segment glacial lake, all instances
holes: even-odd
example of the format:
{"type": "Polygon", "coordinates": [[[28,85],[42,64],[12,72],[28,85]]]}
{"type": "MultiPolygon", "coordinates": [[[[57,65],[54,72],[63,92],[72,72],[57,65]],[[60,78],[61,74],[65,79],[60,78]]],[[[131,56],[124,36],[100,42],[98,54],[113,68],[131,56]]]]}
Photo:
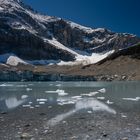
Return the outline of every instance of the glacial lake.
{"type": "Polygon", "coordinates": [[[50,125],[55,125],[60,122],[74,114],[78,112],[86,113],[90,114],[98,112],[104,112],[114,114],[120,113],[122,118],[129,117],[130,112],[136,113],[140,111],[140,82],[22,82],[18,82],[6,83],[2,82],[0,85],[0,112],[13,112],[18,109],[22,110],[26,108],[32,110],[36,109],[45,108],[53,111],[52,117],[49,121],[50,125]]]}

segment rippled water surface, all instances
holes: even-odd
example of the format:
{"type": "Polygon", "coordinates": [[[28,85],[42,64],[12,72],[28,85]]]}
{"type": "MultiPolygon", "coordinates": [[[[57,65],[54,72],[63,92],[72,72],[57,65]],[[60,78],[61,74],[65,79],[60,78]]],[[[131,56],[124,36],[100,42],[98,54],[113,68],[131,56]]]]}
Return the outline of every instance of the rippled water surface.
{"type": "Polygon", "coordinates": [[[127,117],[127,112],[136,112],[140,110],[140,82],[114,82],[110,83],[104,82],[38,82],[24,83],[19,82],[15,83],[0,83],[0,112],[9,111],[13,111],[18,108],[22,109],[25,108],[32,109],[45,107],[47,109],[57,110],[53,117],[49,120],[48,124],[55,125],[66,118],[67,118],[79,111],[89,113],[89,114],[94,113],[98,111],[103,111],[112,114],[117,114],[118,112],[122,112],[122,117],[127,117]],[[58,107],[63,108],[68,111],[63,112],[61,108],[60,112],[58,107]]]}

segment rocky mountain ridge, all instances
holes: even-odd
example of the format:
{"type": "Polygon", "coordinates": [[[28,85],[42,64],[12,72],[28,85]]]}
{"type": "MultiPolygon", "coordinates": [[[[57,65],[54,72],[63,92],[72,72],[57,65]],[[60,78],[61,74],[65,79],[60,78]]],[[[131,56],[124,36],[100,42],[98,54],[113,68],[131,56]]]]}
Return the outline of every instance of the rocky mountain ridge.
{"type": "Polygon", "coordinates": [[[78,65],[82,60],[86,61],[86,64],[93,63],[97,62],[95,53],[102,54],[101,58],[97,60],[99,61],[104,58],[108,55],[125,48],[128,48],[140,42],[140,38],[136,37],[135,35],[120,33],[115,33],[107,29],[101,28],[94,29],[82,26],[73,22],[65,20],[60,18],[48,16],[46,15],[42,15],[35,11],[29,6],[25,5],[21,0],[0,0],[0,55],[11,54],[29,62],[37,60],[54,60],[58,62],[63,61],[67,61],[74,62],[78,60],[78,65]]]}

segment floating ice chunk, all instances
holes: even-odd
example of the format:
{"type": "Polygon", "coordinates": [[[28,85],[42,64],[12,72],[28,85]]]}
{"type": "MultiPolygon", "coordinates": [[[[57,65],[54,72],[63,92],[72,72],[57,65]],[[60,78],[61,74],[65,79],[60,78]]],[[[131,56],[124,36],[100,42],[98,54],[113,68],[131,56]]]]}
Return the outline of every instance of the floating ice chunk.
{"type": "Polygon", "coordinates": [[[104,98],[106,97],[97,97],[97,99],[102,100],[106,99],[104,98]]]}
{"type": "Polygon", "coordinates": [[[41,106],[39,105],[35,105],[36,108],[39,108],[41,106]]]}
{"type": "Polygon", "coordinates": [[[2,84],[1,83],[0,87],[11,87],[15,85],[11,84],[4,84],[6,83],[2,84]]]}
{"type": "Polygon", "coordinates": [[[21,99],[25,99],[28,98],[28,95],[23,95],[22,94],[21,99]]]}
{"type": "Polygon", "coordinates": [[[64,103],[60,103],[62,102],[58,103],[58,105],[62,106],[66,104],[64,103]]]}
{"type": "Polygon", "coordinates": [[[56,89],[58,90],[52,91],[44,91],[47,93],[55,93],[64,92],[64,90],[56,89]]]}
{"type": "Polygon", "coordinates": [[[87,113],[92,114],[92,111],[87,111],[87,113]]]}
{"type": "Polygon", "coordinates": [[[28,84],[28,86],[33,86],[35,84],[28,84]]]}
{"type": "Polygon", "coordinates": [[[45,93],[56,93],[56,91],[45,91],[45,93]]]}
{"type": "Polygon", "coordinates": [[[100,92],[91,92],[88,94],[80,94],[83,96],[90,96],[88,97],[94,96],[100,92]]]}
{"type": "Polygon", "coordinates": [[[69,94],[67,92],[66,94],[63,90],[63,92],[59,92],[58,95],[61,96],[65,96],[69,94]]]}
{"type": "Polygon", "coordinates": [[[62,92],[58,93],[59,96],[64,96],[68,95],[68,93],[62,92]]]}
{"type": "Polygon", "coordinates": [[[108,99],[106,103],[109,104],[113,104],[115,102],[110,102],[108,99]]]}
{"type": "Polygon", "coordinates": [[[53,108],[51,107],[53,106],[48,106],[49,109],[53,108]]]}
{"type": "Polygon", "coordinates": [[[94,96],[100,92],[90,92],[89,94],[90,96],[94,96]]]}
{"type": "Polygon", "coordinates": [[[127,116],[122,113],[121,114],[122,119],[123,118],[127,118],[127,116]]]}
{"type": "Polygon", "coordinates": [[[27,87],[27,85],[18,85],[15,87],[27,87]]]}
{"type": "Polygon", "coordinates": [[[101,88],[103,89],[97,90],[102,93],[106,93],[106,89],[105,88],[101,88]]]}
{"type": "Polygon", "coordinates": [[[39,102],[40,105],[44,105],[46,103],[44,102],[39,102]]]}
{"type": "Polygon", "coordinates": [[[47,102],[47,99],[38,99],[35,101],[40,102],[47,102]]]}
{"type": "Polygon", "coordinates": [[[26,88],[26,91],[32,91],[32,89],[30,88],[26,88]]]}
{"type": "Polygon", "coordinates": [[[56,93],[63,92],[65,91],[63,90],[58,89],[57,88],[56,93]]]}
{"type": "Polygon", "coordinates": [[[62,105],[60,106],[71,104],[75,104],[75,102],[73,101],[68,101],[66,102],[59,102],[58,105],[62,105]]]}
{"type": "Polygon", "coordinates": [[[77,98],[79,99],[75,98],[74,99],[70,97],[60,97],[57,99],[58,105],[74,104],[79,100],[81,99],[77,98]]]}
{"type": "Polygon", "coordinates": [[[29,102],[29,104],[32,104],[34,102],[29,102]]]}
{"type": "Polygon", "coordinates": [[[67,93],[63,90],[58,89],[55,91],[44,91],[47,93],[56,93],[60,96],[65,96],[69,94],[67,93]]]}
{"type": "Polygon", "coordinates": [[[137,98],[123,98],[123,100],[134,101],[139,101],[140,99],[140,97],[135,97],[137,98]]]}
{"type": "Polygon", "coordinates": [[[25,105],[22,105],[22,107],[27,108],[32,106],[29,104],[25,105]]]}
{"type": "Polygon", "coordinates": [[[72,96],[74,97],[70,97],[73,99],[82,99],[82,96],[72,96]]]}
{"type": "Polygon", "coordinates": [[[60,87],[61,87],[61,84],[58,84],[55,86],[60,87]]]}
{"type": "Polygon", "coordinates": [[[32,106],[30,106],[30,109],[34,109],[34,107],[32,106]]]}
{"type": "Polygon", "coordinates": [[[53,86],[52,82],[51,84],[48,85],[53,86]]]}

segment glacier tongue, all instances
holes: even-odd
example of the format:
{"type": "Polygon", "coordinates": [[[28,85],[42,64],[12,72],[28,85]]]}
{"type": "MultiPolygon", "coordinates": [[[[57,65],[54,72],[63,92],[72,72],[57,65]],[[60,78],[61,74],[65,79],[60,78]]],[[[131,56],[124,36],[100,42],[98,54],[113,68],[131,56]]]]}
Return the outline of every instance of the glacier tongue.
{"type": "Polygon", "coordinates": [[[75,61],[66,62],[62,61],[59,63],[57,64],[61,66],[66,65],[74,66],[75,65],[84,65],[95,64],[106,58],[110,55],[114,53],[116,51],[113,50],[105,53],[92,53],[92,55],[91,56],[85,55],[79,55],[77,56],[75,61]]]}

